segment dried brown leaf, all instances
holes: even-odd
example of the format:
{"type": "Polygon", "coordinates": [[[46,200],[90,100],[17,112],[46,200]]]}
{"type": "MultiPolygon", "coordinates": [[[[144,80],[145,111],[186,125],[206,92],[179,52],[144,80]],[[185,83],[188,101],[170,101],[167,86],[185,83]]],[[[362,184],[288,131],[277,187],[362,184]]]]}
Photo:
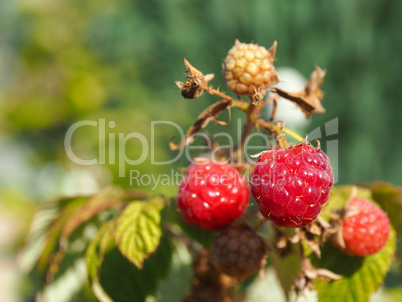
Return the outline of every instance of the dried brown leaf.
{"type": "Polygon", "coordinates": [[[195,139],[195,135],[201,130],[207,126],[210,121],[215,121],[221,112],[227,108],[231,103],[230,101],[226,100],[222,100],[210,106],[199,115],[195,123],[190,127],[185,136],[183,140],[177,145],[170,141],[169,145],[171,150],[180,150],[184,147],[192,143],[195,139]]]}
{"type": "MultiPolygon", "coordinates": [[[[124,196],[124,191],[116,187],[110,187],[88,199],[86,203],[80,207],[76,208],[61,227],[58,247],[56,251],[50,255],[49,266],[46,275],[46,281],[51,282],[55,274],[59,271],[60,265],[65,256],[68,240],[70,237],[80,226],[94,217],[98,214],[106,210],[113,208],[121,208],[126,202],[123,200],[124,196]]],[[[130,191],[131,195],[139,195],[138,191],[130,191]]]]}
{"type": "Polygon", "coordinates": [[[323,83],[323,80],[326,72],[317,66],[315,71],[311,74],[310,81],[306,85],[305,90],[294,92],[288,92],[278,88],[270,88],[269,90],[277,94],[282,97],[287,99],[295,103],[305,113],[306,117],[310,117],[311,113],[324,113],[325,111],[321,104],[321,101],[323,97],[323,93],[320,88],[323,83]]]}

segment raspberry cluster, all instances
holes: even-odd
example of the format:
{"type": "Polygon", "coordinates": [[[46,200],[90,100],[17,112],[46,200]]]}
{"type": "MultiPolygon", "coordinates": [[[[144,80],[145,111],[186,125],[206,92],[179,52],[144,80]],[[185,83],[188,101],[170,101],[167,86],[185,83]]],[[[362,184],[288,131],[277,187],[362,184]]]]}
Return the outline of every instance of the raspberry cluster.
{"type": "Polygon", "coordinates": [[[219,163],[208,160],[209,161],[190,165],[183,180],[180,185],[177,197],[177,204],[185,221],[191,224],[197,225],[205,229],[213,231],[220,230],[232,222],[243,214],[247,206],[249,199],[249,189],[246,181],[235,168],[228,164],[224,163],[219,163]]]}
{"type": "Polygon", "coordinates": [[[266,249],[264,240],[253,230],[246,226],[240,225],[236,225],[226,229],[216,237],[210,248],[211,260],[217,270],[229,276],[239,278],[248,276],[260,270],[265,265],[266,249]]]}
{"type": "Polygon", "coordinates": [[[361,257],[376,253],[383,248],[387,241],[390,230],[390,221],[385,212],[376,206],[373,202],[359,198],[354,198],[349,205],[349,207],[357,208],[362,210],[358,214],[348,217],[342,221],[342,231],[344,242],[346,247],[344,252],[350,255],[363,256],[361,257]]]}
{"type": "Polygon", "coordinates": [[[308,224],[317,217],[321,210],[321,208],[327,201],[329,197],[329,193],[334,181],[331,167],[328,158],[324,152],[309,145],[301,144],[285,149],[277,149],[263,153],[257,162],[252,174],[251,181],[252,183],[251,192],[263,216],[270,220],[276,225],[280,227],[300,227],[308,224]]]}
{"type": "Polygon", "coordinates": [[[274,58],[272,54],[265,48],[256,44],[252,44],[240,43],[237,39],[235,44],[229,51],[227,56],[224,61],[223,72],[225,80],[229,89],[238,94],[246,94],[253,95],[258,88],[263,89],[278,82],[278,77],[273,64],[274,58]]]}

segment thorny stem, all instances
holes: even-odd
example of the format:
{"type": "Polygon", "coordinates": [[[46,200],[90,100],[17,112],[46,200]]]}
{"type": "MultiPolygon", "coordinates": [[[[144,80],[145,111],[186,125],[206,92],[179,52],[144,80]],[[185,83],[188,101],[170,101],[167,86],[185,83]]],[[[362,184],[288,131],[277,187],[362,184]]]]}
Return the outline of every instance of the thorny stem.
{"type": "Polygon", "coordinates": [[[281,149],[288,147],[288,143],[283,133],[287,133],[297,139],[304,140],[296,133],[283,127],[279,127],[272,123],[273,119],[275,118],[277,107],[277,101],[276,103],[277,96],[272,96],[263,102],[253,103],[252,96],[250,96],[250,103],[245,102],[243,99],[237,100],[229,96],[222,92],[207,85],[200,85],[200,89],[212,95],[215,95],[230,102],[230,107],[236,107],[243,111],[247,116],[243,128],[243,130],[240,141],[235,148],[232,160],[235,162],[241,161],[243,157],[244,147],[246,142],[254,127],[262,127],[263,128],[272,134],[276,134],[277,138],[277,142],[281,149]],[[274,106],[269,121],[266,121],[260,118],[260,112],[269,102],[274,102],[274,106]]]}
{"type": "Polygon", "coordinates": [[[201,250],[195,243],[185,236],[175,230],[174,229],[171,225],[167,225],[166,227],[166,231],[174,238],[178,241],[182,243],[190,250],[195,253],[197,253],[201,250]]]}
{"type": "Polygon", "coordinates": [[[277,109],[277,96],[275,95],[270,97],[264,101],[261,101],[257,103],[253,102],[253,96],[249,96],[250,100],[249,104],[242,99],[238,100],[231,97],[220,91],[202,83],[199,88],[204,91],[212,95],[215,95],[229,102],[230,102],[230,107],[236,107],[243,111],[247,116],[243,128],[241,138],[234,150],[232,161],[237,162],[241,162],[244,155],[244,147],[246,142],[254,127],[260,127],[277,136],[277,143],[281,149],[288,147],[288,143],[284,133],[286,133],[300,141],[304,139],[296,133],[284,127],[279,127],[272,123],[272,122],[275,117],[277,109]],[[268,122],[260,118],[260,112],[269,102],[274,102],[273,109],[268,122]]]}
{"type": "Polygon", "coordinates": [[[243,152],[245,144],[254,127],[259,128],[261,120],[265,123],[263,128],[267,130],[271,133],[275,133],[278,137],[278,143],[282,149],[287,147],[287,142],[281,130],[273,124],[271,122],[275,116],[276,112],[277,103],[276,102],[276,96],[272,96],[263,102],[259,102],[257,105],[252,102],[252,98],[250,95],[250,103],[243,101],[232,101],[231,107],[237,107],[247,114],[247,117],[244,125],[242,134],[241,139],[237,146],[236,145],[234,156],[235,156],[234,160],[236,161],[243,158],[243,152]],[[263,108],[270,102],[274,102],[274,108],[269,121],[267,122],[260,118],[260,113],[263,108]]]}
{"type": "Polygon", "coordinates": [[[225,94],[225,93],[213,88],[206,85],[200,85],[200,89],[212,95],[217,95],[217,96],[230,102],[232,102],[236,101],[235,99],[225,94]]]}
{"type": "Polygon", "coordinates": [[[251,133],[255,126],[255,118],[254,111],[256,107],[253,103],[249,103],[251,104],[248,104],[247,113],[247,117],[244,124],[243,129],[243,131],[241,137],[241,141],[240,141],[235,149],[235,154],[236,154],[238,158],[236,159],[242,159],[243,157],[243,153],[245,144],[247,139],[251,133]]]}

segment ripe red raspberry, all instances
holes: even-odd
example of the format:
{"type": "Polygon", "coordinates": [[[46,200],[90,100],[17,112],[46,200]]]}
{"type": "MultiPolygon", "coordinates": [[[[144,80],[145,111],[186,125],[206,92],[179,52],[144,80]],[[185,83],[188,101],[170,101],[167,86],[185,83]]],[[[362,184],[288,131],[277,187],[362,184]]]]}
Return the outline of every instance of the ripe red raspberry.
{"type": "Polygon", "coordinates": [[[210,248],[211,261],[217,270],[231,277],[242,278],[250,275],[260,270],[265,264],[266,253],[267,253],[265,244],[262,238],[253,230],[246,226],[240,225],[236,225],[226,229],[216,237],[210,248]]]}
{"type": "Polygon", "coordinates": [[[344,252],[350,255],[365,256],[376,253],[383,248],[387,241],[390,230],[390,221],[386,214],[372,202],[359,198],[355,198],[349,205],[350,207],[361,208],[361,210],[358,214],[348,217],[342,221],[342,230],[344,242],[346,247],[344,252]]]}
{"type": "Polygon", "coordinates": [[[177,197],[177,204],[185,221],[191,224],[194,224],[208,230],[220,230],[232,222],[243,214],[247,206],[249,199],[249,189],[246,181],[235,168],[228,164],[222,163],[217,163],[210,160],[202,163],[193,164],[189,167],[184,178],[179,187],[179,191],[177,197]]]}
{"type": "Polygon", "coordinates": [[[327,202],[334,179],[328,157],[322,150],[304,144],[300,144],[295,147],[291,147],[287,149],[277,149],[263,153],[257,162],[252,174],[251,180],[252,184],[251,188],[251,192],[263,216],[270,220],[276,225],[280,227],[300,227],[308,224],[317,217],[321,210],[321,207],[327,202]]]}
{"type": "Polygon", "coordinates": [[[253,95],[256,89],[260,88],[263,89],[278,82],[278,76],[273,65],[275,44],[271,52],[265,48],[256,44],[252,44],[240,43],[237,39],[235,44],[229,51],[227,56],[224,61],[223,70],[223,74],[228,87],[234,92],[238,94],[246,94],[253,95]]]}

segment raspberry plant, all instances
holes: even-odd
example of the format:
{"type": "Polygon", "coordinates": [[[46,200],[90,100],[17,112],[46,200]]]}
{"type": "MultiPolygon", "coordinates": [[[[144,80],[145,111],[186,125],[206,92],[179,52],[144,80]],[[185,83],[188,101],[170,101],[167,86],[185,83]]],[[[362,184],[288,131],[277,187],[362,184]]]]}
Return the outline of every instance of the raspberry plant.
{"type": "Polygon", "coordinates": [[[349,186],[333,187],[334,179],[328,156],[321,150],[319,142],[312,144],[291,129],[286,128],[284,122],[275,120],[277,103],[288,100],[297,105],[307,117],[326,112],[321,104],[323,94],[321,87],[326,72],[317,66],[304,90],[291,92],[271,86],[280,80],[274,66],[277,42],[269,50],[256,44],[247,44],[236,41],[223,63],[223,76],[229,89],[238,96],[234,97],[209,85],[214,75],[204,74],[185,60],[187,78],[185,82],[175,82],[185,99],[195,99],[207,93],[220,99],[200,113],[182,141],[169,143],[171,150],[180,150],[193,143],[196,137],[211,121],[225,125],[230,122],[218,121],[220,114],[226,110],[239,110],[245,114],[244,128],[240,140],[232,151],[219,148],[219,152],[211,152],[210,146],[189,166],[174,198],[116,187],[108,188],[96,195],[66,198],[40,211],[33,224],[31,238],[27,245],[27,252],[41,238],[41,248],[35,259],[25,266],[26,270],[41,276],[43,290],[38,299],[46,300],[47,288],[58,282],[69,259],[78,259],[85,254],[87,280],[85,284],[86,300],[113,301],[144,301],[158,296],[160,281],[174,271],[172,260],[184,246],[193,257],[192,281],[180,280],[182,287],[188,287],[187,294],[183,294],[182,301],[245,301],[249,285],[269,267],[273,267],[287,297],[316,291],[320,301],[368,301],[371,294],[379,288],[390,268],[395,248],[396,235],[393,226],[401,231],[400,221],[392,207],[401,196],[401,190],[389,184],[377,183],[364,187],[349,186]],[[267,135],[271,144],[265,151],[252,156],[257,162],[245,161],[244,147],[254,128],[267,135]],[[263,119],[261,112],[268,104],[273,104],[270,118],[263,119]],[[49,211],[53,213],[50,218],[43,219],[49,211]]]}

